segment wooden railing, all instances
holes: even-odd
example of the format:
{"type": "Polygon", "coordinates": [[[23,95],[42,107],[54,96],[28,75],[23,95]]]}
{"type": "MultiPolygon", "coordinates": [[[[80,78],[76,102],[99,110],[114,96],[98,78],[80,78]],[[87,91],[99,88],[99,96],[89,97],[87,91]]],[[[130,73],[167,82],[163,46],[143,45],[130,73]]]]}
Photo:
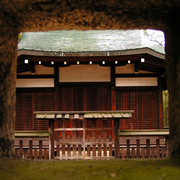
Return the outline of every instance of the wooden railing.
{"type": "Polygon", "coordinates": [[[42,142],[44,141],[40,140],[39,141],[39,145],[37,146],[33,146],[33,141],[31,140],[29,140],[29,145],[24,146],[23,144],[23,140],[19,140],[19,147],[15,147],[15,155],[17,158],[30,159],[49,159],[49,147],[44,147],[42,142]]]}
{"type": "MultiPolygon", "coordinates": [[[[119,140],[120,144],[119,148],[120,154],[120,158],[164,158],[169,156],[168,145],[168,131],[132,131],[123,131],[125,132],[120,132],[120,136],[119,140]]],[[[114,143],[110,137],[106,139],[101,137],[95,138],[91,139],[85,139],[85,143],[82,143],[82,138],[76,141],[72,141],[67,138],[66,140],[61,140],[55,141],[55,145],[54,150],[55,159],[105,159],[114,158],[114,143]]],[[[36,137],[34,136],[24,136],[16,136],[15,147],[15,153],[17,158],[42,159],[49,159],[49,140],[47,136],[36,137]]]]}
{"type": "Polygon", "coordinates": [[[119,136],[120,134],[120,147],[121,145],[120,152],[120,157],[123,158],[162,158],[169,157],[169,146],[168,144],[169,130],[136,130],[132,131],[120,131],[119,136]]]}
{"type": "Polygon", "coordinates": [[[49,159],[49,132],[42,132],[32,131],[34,132],[28,131],[21,131],[23,132],[18,131],[20,132],[15,132],[15,146],[14,144],[15,150],[15,155],[17,158],[30,159],[49,159]]]}

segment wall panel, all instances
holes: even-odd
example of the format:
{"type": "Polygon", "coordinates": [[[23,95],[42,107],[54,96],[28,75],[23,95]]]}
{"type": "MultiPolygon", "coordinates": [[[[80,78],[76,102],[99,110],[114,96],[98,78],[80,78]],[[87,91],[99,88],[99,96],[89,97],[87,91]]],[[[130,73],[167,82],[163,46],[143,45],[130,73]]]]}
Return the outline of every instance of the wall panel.
{"type": "Polygon", "coordinates": [[[131,90],[126,91],[128,90],[122,91],[124,90],[121,90],[117,91],[117,109],[120,110],[134,110],[133,118],[129,119],[121,119],[120,122],[120,129],[158,129],[159,127],[159,113],[158,109],[159,105],[158,98],[159,100],[158,94],[158,90],[131,90]]]}
{"type": "Polygon", "coordinates": [[[34,118],[34,111],[43,111],[50,110],[48,111],[54,110],[54,93],[52,92],[17,92],[16,105],[16,118],[15,129],[16,131],[25,130],[48,130],[48,121],[46,121],[38,120],[34,118]]]}
{"type": "Polygon", "coordinates": [[[30,93],[17,93],[16,104],[16,117],[15,130],[20,130],[18,131],[27,130],[32,130],[34,125],[34,122],[32,116],[33,109],[32,98],[32,94],[30,93]]]}

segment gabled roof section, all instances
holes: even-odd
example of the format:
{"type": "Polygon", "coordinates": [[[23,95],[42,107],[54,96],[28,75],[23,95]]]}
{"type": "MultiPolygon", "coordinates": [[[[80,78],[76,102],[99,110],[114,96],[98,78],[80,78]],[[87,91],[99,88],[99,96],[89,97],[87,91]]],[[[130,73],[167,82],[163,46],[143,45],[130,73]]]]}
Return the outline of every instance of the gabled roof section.
{"type": "Polygon", "coordinates": [[[73,53],[80,52],[100,52],[115,51],[132,50],[148,48],[161,54],[164,54],[164,47],[159,44],[158,42],[152,41],[151,37],[147,30],[103,30],[105,31],[100,30],[80,31],[72,30],[70,31],[60,31],[38,32],[29,32],[23,33],[22,38],[18,45],[18,50],[26,50],[46,52],[75,52],[73,53]]]}

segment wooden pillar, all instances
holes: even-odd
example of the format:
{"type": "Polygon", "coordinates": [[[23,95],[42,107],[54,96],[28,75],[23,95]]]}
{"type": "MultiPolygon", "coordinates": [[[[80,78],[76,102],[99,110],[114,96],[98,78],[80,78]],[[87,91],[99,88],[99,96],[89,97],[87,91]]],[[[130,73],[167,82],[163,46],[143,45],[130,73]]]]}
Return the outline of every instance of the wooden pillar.
{"type": "Polygon", "coordinates": [[[127,139],[126,142],[127,153],[126,158],[130,158],[130,139],[127,139]]]}
{"type": "Polygon", "coordinates": [[[140,139],[137,139],[136,142],[137,154],[137,158],[140,158],[140,139]]]}
{"type": "Polygon", "coordinates": [[[118,134],[119,126],[119,119],[114,119],[114,146],[115,158],[119,158],[120,157],[119,148],[119,132],[118,134]]]}
{"type": "Polygon", "coordinates": [[[146,139],[146,157],[149,158],[150,158],[150,139],[146,139]]]}
{"type": "Polygon", "coordinates": [[[29,159],[33,159],[33,144],[32,140],[29,140],[29,159]]]}
{"type": "Polygon", "coordinates": [[[54,80],[54,84],[56,89],[58,88],[59,80],[59,66],[57,66],[57,63],[54,68],[54,76],[55,76],[54,80]]]}
{"type": "Polygon", "coordinates": [[[42,140],[39,140],[39,159],[42,159],[42,149],[43,147],[42,140]]]}
{"type": "Polygon", "coordinates": [[[23,141],[21,139],[19,142],[19,152],[20,150],[19,157],[22,158],[23,158],[23,141]]]}
{"type": "Polygon", "coordinates": [[[111,110],[116,110],[116,92],[114,88],[112,88],[111,91],[111,110]]]}
{"type": "Polygon", "coordinates": [[[85,160],[85,119],[83,119],[83,156],[85,160]]]}
{"type": "Polygon", "coordinates": [[[54,119],[49,119],[49,159],[54,159],[54,119]]]}
{"type": "Polygon", "coordinates": [[[157,139],[156,140],[156,158],[160,158],[160,142],[159,138],[157,139]]]}
{"type": "MultiPolygon", "coordinates": [[[[86,126],[85,125],[87,121],[86,119],[83,119],[83,155],[85,160],[86,156],[85,158],[86,154],[85,150],[86,146],[85,148],[86,137],[86,131],[85,130],[86,126]]],[[[83,110],[86,111],[87,111],[87,96],[86,87],[84,87],[83,90],[83,110]]]]}
{"type": "MultiPolygon", "coordinates": [[[[112,128],[113,126],[113,125],[114,124],[114,142],[116,143],[114,143],[115,149],[114,147],[115,154],[115,158],[119,158],[119,138],[115,138],[118,136],[119,124],[119,119],[114,119],[114,122],[113,124],[113,121],[112,122],[112,128]],[[118,147],[118,151],[116,149],[116,144],[118,147]],[[115,125],[116,127],[116,132],[115,129],[115,125]],[[117,155],[116,156],[116,151],[117,151],[117,155]],[[116,126],[115,124],[116,121],[116,126]],[[118,142],[118,146],[117,144],[118,142]]],[[[116,92],[113,86],[111,89],[111,110],[116,110],[116,92]]],[[[112,140],[113,138],[113,129],[112,131],[112,140]]],[[[112,75],[111,73],[111,77],[112,79],[112,75]]]]}
{"type": "Polygon", "coordinates": [[[165,143],[166,153],[166,157],[169,157],[169,147],[168,136],[165,136],[165,143]]]}

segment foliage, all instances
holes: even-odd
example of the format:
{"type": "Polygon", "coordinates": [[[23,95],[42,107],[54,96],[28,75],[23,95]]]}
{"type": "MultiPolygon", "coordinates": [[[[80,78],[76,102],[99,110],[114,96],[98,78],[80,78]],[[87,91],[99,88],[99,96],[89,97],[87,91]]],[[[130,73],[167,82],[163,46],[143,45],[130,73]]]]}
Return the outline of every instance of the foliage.
{"type": "Polygon", "coordinates": [[[168,115],[168,104],[169,94],[167,90],[165,91],[163,91],[163,115],[164,127],[168,127],[169,126],[168,115]]]}
{"type": "Polygon", "coordinates": [[[22,37],[22,33],[19,33],[18,36],[18,44],[20,42],[22,37]]]}

